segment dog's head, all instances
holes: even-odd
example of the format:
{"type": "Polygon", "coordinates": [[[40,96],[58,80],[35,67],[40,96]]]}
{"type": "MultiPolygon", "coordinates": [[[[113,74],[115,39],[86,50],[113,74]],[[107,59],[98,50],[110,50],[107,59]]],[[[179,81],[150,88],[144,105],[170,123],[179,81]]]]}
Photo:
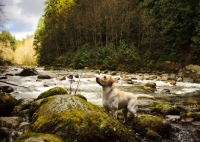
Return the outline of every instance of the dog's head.
{"type": "Polygon", "coordinates": [[[112,86],[112,85],[115,81],[115,79],[110,75],[103,74],[98,77],[96,77],[96,81],[99,85],[104,86],[112,86]]]}

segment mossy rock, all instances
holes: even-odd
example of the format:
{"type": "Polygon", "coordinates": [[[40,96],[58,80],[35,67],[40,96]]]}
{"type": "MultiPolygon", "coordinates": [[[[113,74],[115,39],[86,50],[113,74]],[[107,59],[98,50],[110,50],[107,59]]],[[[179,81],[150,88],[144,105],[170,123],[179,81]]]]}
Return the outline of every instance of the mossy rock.
{"type": "Polygon", "coordinates": [[[169,137],[170,132],[171,128],[171,125],[164,120],[163,118],[155,116],[149,115],[142,115],[144,116],[139,116],[133,119],[133,121],[132,126],[134,130],[142,136],[148,137],[149,141],[153,140],[157,140],[160,141],[160,137],[165,138],[169,137]]]}
{"type": "Polygon", "coordinates": [[[182,113],[179,115],[183,118],[185,118],[192,117],[190,118],[200,119],[200,112],[188,112],[186,113],[182,113]]]}
{"type": "Polygon", "coordinates": [[[5,94],[0,91],[0,116],[10,116],[12,111],[15,106],[17,102],[17,100],[12,96],[8,94],[5,94]]]}
{"type": "Polygon", "coordinates": [[[145,86],[152,88],[156,88],[156,83],[147,83],[145,86]]]}
{"type": "Polygon", "coordinates": [[[68,142],[81,141],[86,141],[105,142],[103,141],[112,142],[117,142],[115,141],[125,142],[129,141],[133,142],[142,141],[138,137],[130,131],[122,124],[116,119],[111,116],[104,111],[104,109],[98,106],[94,105],[75,95],[55,95],[57,96],[52,96],[44,99],[38,109],[33,115],[31,119],[31,127],[34,132],[43,133],[48,133],[55,134],[59,136],[64,140],[68,142]]]}
{"type": "Polygon", "coordinates": [[[169,104],[163,103],[158,103],[151,111],[151,113],[155,112],[159,114],[168,115],[179,115],[180,113],[178,109],[174,107],[169,104]]]}
{"type": "Polygon", "coordinates": [[[146,140],[149,142],[162,142],[162,137],[156,132],[150,129],[148,129],[146,133],[146,140]]]}
{"type": "Polygon", "coordinates": [[[87,101],[87,98],[84,96],[80,94],[77,94],[76,96],[86,101],[87,101]]]}
{"type": "Polygon", "coordinates": [[[63,88],[59,87],[55,87],[53,88],[52,88],[42,93],[38,96],[37,100],[40,99],[45,98],[51,96],[64,94],[68,94],[68,92],[63,88]]]}
{"type": "Polygon", "coordinates": [[[34,133],[30,132],[29,133],[25,133],[17,138],[15,141],[16,142],[40,142],[38,141],[43,142],[63,142],[63,140],[59,137],[55,135],[51,134],[38,133],[34,133]]]}

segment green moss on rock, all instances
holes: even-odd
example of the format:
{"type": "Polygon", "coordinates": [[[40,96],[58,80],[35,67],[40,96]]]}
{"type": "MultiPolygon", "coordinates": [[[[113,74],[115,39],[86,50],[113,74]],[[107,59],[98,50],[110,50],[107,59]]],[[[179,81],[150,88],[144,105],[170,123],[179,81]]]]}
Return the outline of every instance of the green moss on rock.
{"type": "Polygon", "coordinates": [[[59,136],[64,140],[68,142],[81,141],[90,141],[101,142],[105,141],[110,142],[114,142],[118,141],[122,142],[126,142],[130,141],[133,142],[142,141],[117,120],[108,114],[103,109],[98,106],[94,105],[75,95],[71,96],[72,95],[57,95],[53,96],[43,99],[46,101],[41,103],[40,107],[34,114],[31,120],[31,127],[34,132],[55,134],[59,136]]]}
{"type": "Polygon", "coordinates": [[[182,113],[179,115],[183,118],[185,118],[192,117],[190,118],[200,119],[200,112],[188,112],[186,113],[182,113]]]}
{"type": "Polygon", "coordinates": [[[136,117],[133,121],[132,126],[135,131],[141,135],[149,138],[150,139],[156,139],[160,140],[160,137],[167,138],[169,135],[171,129],[171,125],[165,121],[165,120],[160,117],[148,115],[144,115],[142,116],[136,117]]]}
{"type": "Polygon", "coordinates": [[[63,88],[59,87],[55,87],[53,88],[52,88],[42,93],[38,96],[37,100],[40,99],[45,98],[51,96],[63,94],[68,94],[68,92],[63,88]]]}
{"type": "Polygon", "coordinates": [[[156,83],[147,83],[145,86],[152,88],[156,88],[156,83]]]}
{"type": "Polygon", "coordinates": [[[78,95],[74,95],[76,96],[86,101],[87,101],[87,98],[84,96],[80,94],[76,94],[78,95]]]}
{"type": "Polygon", "coordinates": [[[162,138],[159,134],[158,136],[158,133],[150,129],[148,129],[146,133],[146,137],[147,141],[160,142],[162,142],[162,138]]]}
{"type": "Polygon", "coordinates": [[[0,116],[10,116],[12,111],[15,106],[17,102],[17,100],[12,96],[8,94],[5,94],[0,91],[0,116]]]}
{"type": "Polygon", "coordinates": [[[28,132],[30,133],[25,133],[16,139],[15,142],[30,142],[30,141],[34,142],[38,141],[53,142],[63,142],[63,140],[59,137],[55,135],[51,134],[38,133],[34,133],[28,132]]]}
{"type": "Polygon", "coordinates": [[[169,115],[179,115],[180,114],[179,110],[174,107],[173,107],[169,104],[162,103],[158,103],[151,111],[151,112],[155,112],[160,114],[169,115]]]}

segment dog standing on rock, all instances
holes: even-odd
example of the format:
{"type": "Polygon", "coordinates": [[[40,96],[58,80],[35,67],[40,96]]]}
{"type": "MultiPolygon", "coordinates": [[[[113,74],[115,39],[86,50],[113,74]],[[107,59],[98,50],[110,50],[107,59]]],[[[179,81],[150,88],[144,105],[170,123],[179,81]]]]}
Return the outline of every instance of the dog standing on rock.
{"type": "Polygon", "coordinates": [[[132,93],[121,91],[114,86],[115,79],[110,75],[103,74],[96,78],[96,82],[100,85],[102,86],[103,93],[102,96],[102,100],[103,106],[107,112],[112,111],[112,115],[116,118],[117,118],[117,111],[121,109],[122,109],[122,111],[124,119],[124,123],[127,122],[127,116],[128,110],[132,115],[136,116],[136,109],[137,99],[140,98],[147,98],[154,99],[154,97],[152,96],[143,94],[137,95],[132,94],[132,93]]]}

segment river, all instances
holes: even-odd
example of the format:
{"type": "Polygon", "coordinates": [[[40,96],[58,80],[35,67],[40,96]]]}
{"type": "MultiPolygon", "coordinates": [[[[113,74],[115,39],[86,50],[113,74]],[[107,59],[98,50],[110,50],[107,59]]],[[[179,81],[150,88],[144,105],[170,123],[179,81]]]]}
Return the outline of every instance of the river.
{"type": "MultiPolygon", "coordinates": [[[[41,67],[35,67],[39,74],[43,74],[52,76],[54,78],[48,79],[38,79],[37,76],[26,76],[28,77],[16,76],[15,74],[20,72],[23,69],[20,67],[9,67],[0,75],[8,78],[0,80],[9,83],[19,85],[17,86],[12,86],[15,90],[10,94],[17,99],[26,98],[38,98],[39,94],[52,88],[57,86],[65,88],[73,95],[74,91],[85,96],[89,102],[97,105],[102,106],[101,95],[101,87],[96,82],[95,76],[99,76],[97,72],[92,70],[74,70],[52,71],[46,71],[41,67]],[[73,81],[66,76],[72,75],[75,76],[79,74],[80,78],[73,78],[73,81]],[[56,79],[60,76],[63,76],[67,78],[63,80],[56,79]]],[[[120,79],[114,84],[122,90],[134,93],[135,94],[139,94],[143,93],[148,94],[155,96],[155,100],[142,99],[138,101],[138,111],[143,112],[152,107],[159,102],[166,102],[172,105],[178,105],[182,107],[188,111],[200,111],[200,96],[200,84],[196,83],[186,82],[176,82],[176,85],[172,85],[163,81],[153,80],[141,80],[139,74],[125,74],[129,77],[133,79],[134,84],[128,84],[126,80],[120,79]],[[142,86],[150,82],[156,83],[156,91],[152,93],[144,90],[142,86]],[[169,90],[169,93],[163,93],[163,90],[169,90]]],[[[196,121],[194,125],[190,123],[180,124],[172,124],[174,128],[180,130],[173,133],[171,140],[167,140],[167,142],[171,141],[173,138],[175,141],[186,142],[194,142],[198,140],[197,132],[193,130],[198,130],[200,125],[200,121],[196,121]]],[[[7,86],[8,84],[0,82],[0,86],[7,86]]],[[[115,78],[120,78],[120,76],[116,74],[115,78]]]]}

